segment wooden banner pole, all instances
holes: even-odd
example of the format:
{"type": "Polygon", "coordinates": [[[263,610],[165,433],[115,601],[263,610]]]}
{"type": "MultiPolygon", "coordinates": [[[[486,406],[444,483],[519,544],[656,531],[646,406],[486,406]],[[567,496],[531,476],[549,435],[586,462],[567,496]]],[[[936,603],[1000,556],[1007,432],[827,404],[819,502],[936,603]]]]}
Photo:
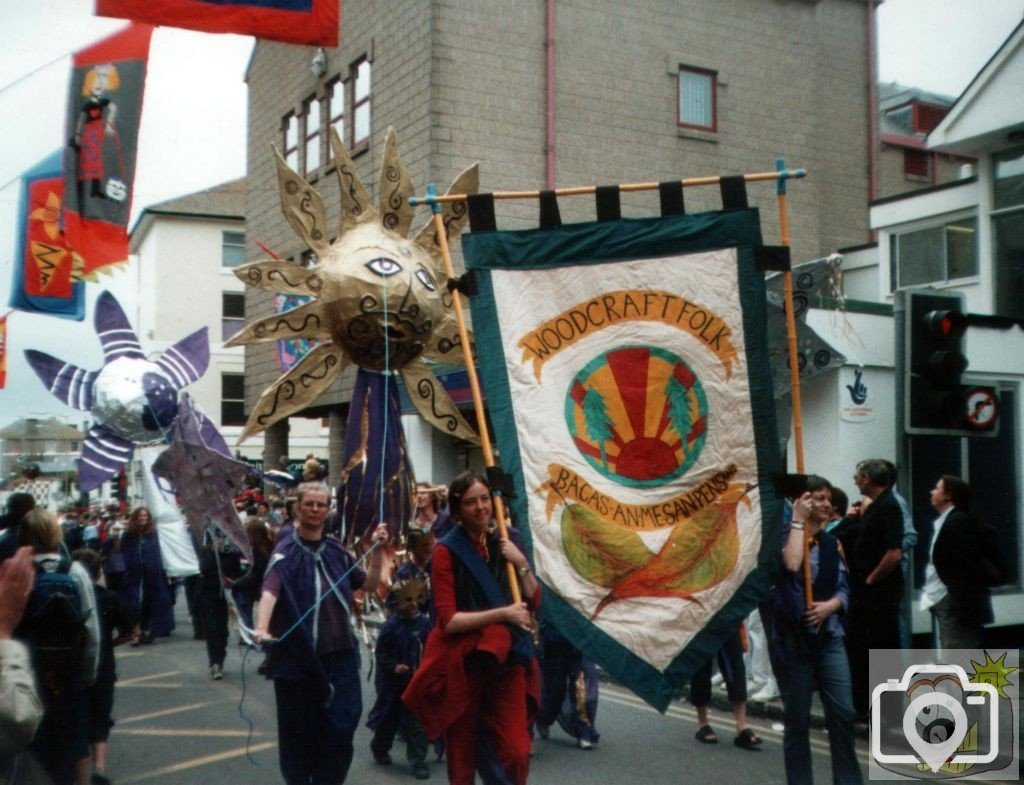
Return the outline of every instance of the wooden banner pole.
{"type": "MultiPolygon", "coordinates": [[[[796,468],[798,474],[805,473],[803,444],[802,407],[799,375],[798,352],[793,293],[792,271],[787,269],[784,273],[784,300],[787,332],[793,426],[793,434],[796,468]]],[[[777,184],[777,191],[780,231],[780,245],[789,246],[790,242],[786,188],[786,177],[780,177],[777,184]]],[[[811,534],[809,529],[805,523],[803,534],[803,559],[802,566],[805,601],[806,607],[811,607],[813,600],[813,585],[809,553],[811,534]]],[[[780,173],[785,171],[783,159],[777,159],[777,169],[780,173]]]]}
{"type": "MultiPolygon", "coordinates": [[[[768,172],[743,174],[744,182],[775,181],[783,182],[792,178],[798,179],[806,176],[806,170],[802,169],[769,171],[768,172]]],[[[410,204],[414,206],[426,204],[431,205],[465,201],[469,198],[467,194],[448,194],[434,196],[428,193],[426,197],[410,197],[410,204]]],[[[494,192],[490,195],[496,200],[531,199],[540,199],[542,191],[525,191],[494,192]]],[[[597,186],[578,186],[553,190],[555,197],[590,195],[597,193],[597,186]]],[[[658,190],[661,184],[656,182],[628,183],[618,185],[620,192],[633,192],[658,190]]],[[[711,177],[689,178],[679,181],[684,188],[719,184],[722,179],[721,175],[711,177]]]]}
{"type": "MultiPolygon", "coordinates": [[[[467,374],[471,390],[485,464],[489,468],[496,465],[484,411],[483,400],[474,362],[460,294],[457,290],[452,290],[452,297],[459,335],[464,354],[467,374]]],[[[455,276],[440,205],[442,196],[436,198],[430,193],[433,189],[429,186],[427,199],[432,207],[436,233],[448,278],[453,280],[455,276]]],[[[504,500],[500,494],[495,494],[492,499],[499,536],[503,539],[508,539],[508,529],[504,500]]],[[[511,562],[506,562],[513,603],[519,604],[522,600],[520,588],[515,569],[511,562]]]]}

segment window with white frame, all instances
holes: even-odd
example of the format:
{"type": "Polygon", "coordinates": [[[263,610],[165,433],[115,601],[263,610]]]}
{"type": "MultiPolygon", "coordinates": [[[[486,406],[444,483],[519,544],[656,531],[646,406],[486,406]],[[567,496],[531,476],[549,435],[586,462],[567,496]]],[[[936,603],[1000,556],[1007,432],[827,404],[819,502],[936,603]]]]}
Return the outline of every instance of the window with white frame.
{"type": "Polygon", "coordinates": [[[289,167],[298,172],[299,164],[299,119],[296,113],[290,112],[285,117],[283,121],[283,142],[282,146],[284,158],[289,167]]]}
{"type": "Polygon", "coordinates": [[[677,122],[679,127],[711,132],[717,131],[717,113],[716,72],[705,69],[680,65],[678,75],[678,107],[677,122]]]}
{"type": "Polygon", "coordinates": [[[890,282],[892,290],[918,285],[942,283],[978,275],[978,263],[977,217],[967,216],[933,226],[892,234],[890,242],[891,259],[890,272],[890,282]]]}
{"type": "Polygon", "coordinates": [[[364,57],[354,63],[351,67],[351,81],[353,85],[352,116],[352,134],[351,147],[355,147],[367,141],[371,132],[371,65],[369,60],[364,57]]]}
{"type": "Polygon", "coordinates": [[[303,102],[304,160],[304,171],[306,175],[314,173],[321,167],[321,102],[316,96],[312,96],[303,102]]]}
{"type": "MultiPolygon", "coordinates": [[[[330,82],[327,87],[327,104],[328,108],[327,127],[335,130],[342,143],[346,143],[345,121],[346,109],[345,83],[339,77],[330,82]]],[[[333,160],[333,149],[328,145],[328,160],[333,160]]]]}
{"type": "Polygon", "coordinates": [[[221,426],[235,426],[244,425],[246,421],[245,412],[245,374],[221,373],[221,426]]]}
{"type": "Polygon", "coordinates": [[[222,266],[232,268],[245,263],[246,259],[246,241],[244,232],[224,231],[222,234],[222,266]]]}
{"type": "Polygon", "coordinates": [[[227,292],[222,292],[222,341],[227,341],[244,327],[245,319],[245,293],[227,292]]]}
{"type": "Polygon", "coordinates": [[[1024,317],[1024,147],[1017,147],[993,155],[993,205],[992,218],[993,244],[993,259],[995,279],[995,313],[999,315],[1020,318],[1024,317]]]}

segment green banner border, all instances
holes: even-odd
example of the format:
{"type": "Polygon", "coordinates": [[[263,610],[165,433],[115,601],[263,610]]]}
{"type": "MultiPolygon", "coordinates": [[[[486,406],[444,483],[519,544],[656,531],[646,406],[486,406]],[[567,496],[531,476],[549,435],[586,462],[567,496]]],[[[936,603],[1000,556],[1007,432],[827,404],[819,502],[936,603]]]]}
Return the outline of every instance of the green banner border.
{"type": "MultiPolygon", "coordinates": [[[[490,271],[498,269],[547,269],[708,251],[725,248],[737,248],[738,275],[757,459],[762,521],[779,522],[783,503],[775,494],[773,480],[785,469],[779,450],[767,340],[764,275],[755,264],[754,248],[761,244],[759,213],[753,208],[663,218],[626,219],[566,225],[550,229],[474,232],[462,236],[462,245],[467,269],[475,271],[479,292],[470,300],[478,363],[504,471],[513,477],[516,496],[510,503],[513,521],[521,528],[532,555],[532,543],[515,420],[505,364],[505,351],[516,351],[515,345],[503,343],[490,271]],[[762,358],[756,365],[749,359],[762,358]]],[[[716,653],[725,637],[766,597],[778,566],[780,549],[778,525],[763,526],[758,564],[731,598],[663,672],[633,654],[576,611],[546,584],[541,611],[576,645],[614,677],[660,711],[665,711],[678,691],[686,685],[694,672],[716,653]]]]}

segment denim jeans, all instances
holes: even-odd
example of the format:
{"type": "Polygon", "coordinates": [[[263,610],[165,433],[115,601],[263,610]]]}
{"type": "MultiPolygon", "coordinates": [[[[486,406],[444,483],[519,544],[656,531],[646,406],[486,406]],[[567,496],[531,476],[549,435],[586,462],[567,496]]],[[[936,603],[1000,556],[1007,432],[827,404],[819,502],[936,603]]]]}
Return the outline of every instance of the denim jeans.
{"type": "Polygon", "coordinates": [[[785,664],[776,674],[784,702],[784,757],[788,785],[812,785],[813,777],[810,747],[810,713],[814,688],[819,687],[829,739],[833,780],[834,785],[862,785],[863,779],[856,755],[853,730],[854,709],[852,700],[850,671],[843,638],[821,633],[779,629],[779,652],[785,664]]]}

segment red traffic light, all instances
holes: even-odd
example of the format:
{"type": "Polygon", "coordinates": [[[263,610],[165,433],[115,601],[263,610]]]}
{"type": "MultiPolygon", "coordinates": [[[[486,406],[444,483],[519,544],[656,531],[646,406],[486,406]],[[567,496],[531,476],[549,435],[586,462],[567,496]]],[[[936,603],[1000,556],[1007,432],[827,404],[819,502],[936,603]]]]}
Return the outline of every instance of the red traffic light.
{"type": "Polygon", "coordinates": [[[935,310],[926,314],[924,318],[928,328],[934,335],[952,339],[959,338],[965,333],[967,326],[967,316],[958,310],[935,310]]]}

